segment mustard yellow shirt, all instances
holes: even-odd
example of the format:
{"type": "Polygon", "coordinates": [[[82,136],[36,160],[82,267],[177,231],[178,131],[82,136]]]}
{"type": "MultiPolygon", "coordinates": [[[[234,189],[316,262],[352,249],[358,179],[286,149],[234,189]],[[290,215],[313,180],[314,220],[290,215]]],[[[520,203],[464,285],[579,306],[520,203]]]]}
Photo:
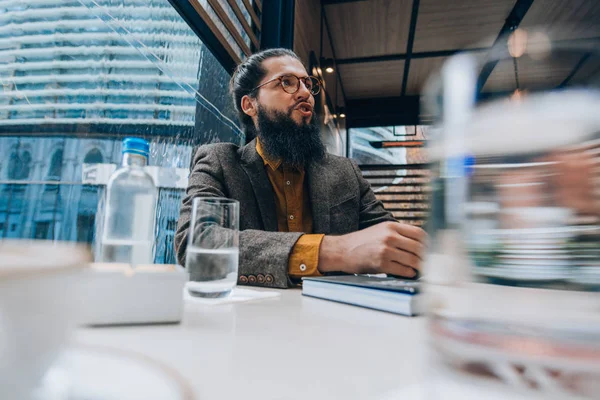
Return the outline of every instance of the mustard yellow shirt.
{"type": "Polygon", "coordinates": [[[305,180],[305,171],[282,165],[281,160],[272,160],[264,152],[257,138],[256,149],[264,162],[265,170],[273,188],[275,198],[276,212],[279,232],[304,232],[294,246],[288,262],[288,272],[291,278],[299,278],[303,276],[311,276],[320,275],[318,268],[318,259],[320,247],[324,234],[313,234],[313,225],[312,214],[308,191],[305,180]]]}

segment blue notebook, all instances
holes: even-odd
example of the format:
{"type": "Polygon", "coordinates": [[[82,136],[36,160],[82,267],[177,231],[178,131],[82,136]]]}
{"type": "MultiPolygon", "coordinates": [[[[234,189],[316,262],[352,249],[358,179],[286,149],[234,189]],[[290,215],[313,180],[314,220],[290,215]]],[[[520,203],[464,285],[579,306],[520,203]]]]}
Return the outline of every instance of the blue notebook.
{"type": "Polygon", "coordinates": [[[423,301],[420,291],[421,282],[392,278],[356,275],[345,275],[341,276],[313,277],[304,277],[302,291],[303,295],[384,311],[410,316],[421,314],[424,310],[423,301]]]}

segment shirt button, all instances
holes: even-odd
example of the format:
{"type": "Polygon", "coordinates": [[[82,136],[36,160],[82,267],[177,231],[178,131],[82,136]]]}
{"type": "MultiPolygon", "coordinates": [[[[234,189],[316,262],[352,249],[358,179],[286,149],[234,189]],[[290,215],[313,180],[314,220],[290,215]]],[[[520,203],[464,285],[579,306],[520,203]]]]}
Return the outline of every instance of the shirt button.
{"type": "Polygon", "coordinates": [[[287,180],[289,181],[286,181],[286,185],[289,185],[287,186],[291,185],[291,181],[287,180]]]}
{"type": "Polygon", "coordinates": [[[294,215],[290,215],[289,217],[291,221],[292,220],[294,219],[294,215]]]}
{"type": "Polygon", "coordinates": [[[307,268],[305,264],[301,264],[299,267],[301,271],[304,271],[302,272],[306,271],[307,268]]]}

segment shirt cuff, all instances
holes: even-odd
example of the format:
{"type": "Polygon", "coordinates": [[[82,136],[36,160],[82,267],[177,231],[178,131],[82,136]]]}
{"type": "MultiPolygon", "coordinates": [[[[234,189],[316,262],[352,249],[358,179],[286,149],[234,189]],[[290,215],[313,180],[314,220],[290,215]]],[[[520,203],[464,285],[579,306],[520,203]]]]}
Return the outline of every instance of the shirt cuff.
{"type": "Polygon", "coordinates": [[[288,271],[291,278],[299,278],[305,276],[319,276],[321,275],[318,270],[318,262],[320,246],[324,236],[324,234],[303,234],[293,247],[288,263],[288,271]]]}

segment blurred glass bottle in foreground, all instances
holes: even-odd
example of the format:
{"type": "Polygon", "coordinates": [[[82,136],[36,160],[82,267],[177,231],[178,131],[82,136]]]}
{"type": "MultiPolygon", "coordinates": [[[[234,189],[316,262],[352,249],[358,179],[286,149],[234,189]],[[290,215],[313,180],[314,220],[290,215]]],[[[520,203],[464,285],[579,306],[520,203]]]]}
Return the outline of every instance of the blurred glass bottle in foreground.
{"type": "Polygon", "coordinates": [[[593,80],[577,85],[574,65],[584,60],[596,66],[600,54],[597,43],[553,40],[558,31],[552,33],[515,31],[507,40],[500,40],[484,62],[478,64],[475,56],[463,54],[452,58],[444,66],[439,77],[429,82],[424,103],[438,121],[438,137],[432,138],[429,153],[434,172],[430,229],[431,247],[423,271],[431,301],[428,321],[432,351],[432,368],[438,375],[437,391],[429,397],[438,399],[448,383],[464,382],[468,389],[480,387],[481,398],[535,398],[554,399],[597,398],[600,393],[600,202],[600,93],[593,80]],[[487,65],[497,65],[487,84],[480,80],[487,65]]]}
{"type": "Polygon", "coordinates": [[[154,258],[153,253],[155,211],[157,198],[157,191],[152,177],[143,170],[148,161],[149,145],[144,139],[126,138],[123,142],[122,151],[123,157],[122,166],[113,173],[107,186],[106,206],[101,246],[100,262],[115,263],[127,263],[134,266],[140,264],[151,264],[154,258]]]}

